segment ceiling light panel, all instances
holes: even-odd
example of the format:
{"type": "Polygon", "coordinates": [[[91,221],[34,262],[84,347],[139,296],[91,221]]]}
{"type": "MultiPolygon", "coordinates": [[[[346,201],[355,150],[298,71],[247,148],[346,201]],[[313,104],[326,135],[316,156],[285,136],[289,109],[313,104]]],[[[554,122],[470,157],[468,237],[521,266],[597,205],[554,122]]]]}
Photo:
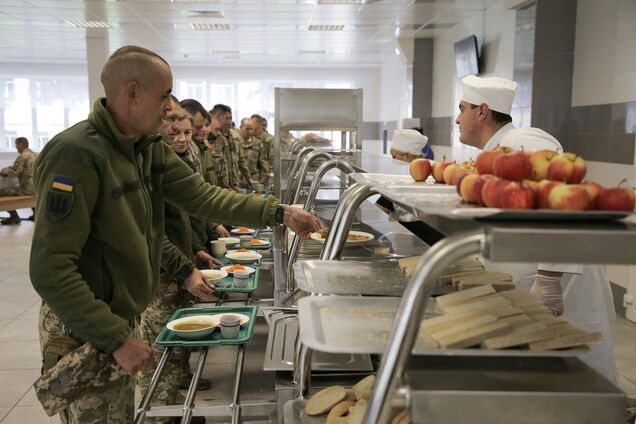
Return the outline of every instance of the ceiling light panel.
{"type": "Polygon", "coordinates": [[[347,27],[346,25],[326,25],[319,24],[315,25],[309,25],[308,30],[311,31],[343,31],[348,28],[347,27]]]}
{"type": "Polygon", "coordinates": [[[70,25],[76,28],[103,28],[107,29],[111,26],[105,22],[101,21],[81,20],[66,20],[65,22],[70,25]]]}
{"type": "Polygon", "coordinates": [[[299,54],[308,55],[321,55],[326,53],[326,51],[324,50],[299,50],[299,54]]]}
{"type": "Polygon", "coordinates": [[[222,12],[217,10],[212,10],[208,11],[189,11],[186,15],[187,18],[213,18],[220,19],[224,18],[224,16],[222,12]]]}
{"type": "Polygon", "coordinates": [[[231,28],[229,24],[207,23],[191,23],[190,25],[192,29],[197,30],[223,31],[229,31],[231,28]]]}
{"type": "Polygon", "coordinates": [[[318,0],[318,4],[324,5],[343,4],[352,4],[357,5],[364,4],[368,1],[366,0],[318,0]]]}

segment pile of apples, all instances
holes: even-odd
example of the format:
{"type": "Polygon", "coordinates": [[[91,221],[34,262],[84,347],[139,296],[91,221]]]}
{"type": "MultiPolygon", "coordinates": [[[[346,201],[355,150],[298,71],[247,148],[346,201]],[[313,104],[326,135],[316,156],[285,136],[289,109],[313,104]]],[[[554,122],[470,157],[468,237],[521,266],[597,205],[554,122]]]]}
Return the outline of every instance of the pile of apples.
{"type": "Polygon", "coordinates": [[[622,187],[605,188],[594,182],[583,180],[586,173],[586,165],[584,159],[573,153],[559,153],[547,150],[528,153],[501,146],[494,150],[480,153],[475,161],[468,161],[461,164],[444,160],[431,164],[427,159],[416,159],[410,163],[410,175],[417,181],[424,181],[431,173],[436,182],[455,185],[459,194],[465,202],[496,208],[517,209],[530,209],[534,208],[573,211],[596,210],[633,211],[636,205],[636,196],[630,188],[622,187]]]}

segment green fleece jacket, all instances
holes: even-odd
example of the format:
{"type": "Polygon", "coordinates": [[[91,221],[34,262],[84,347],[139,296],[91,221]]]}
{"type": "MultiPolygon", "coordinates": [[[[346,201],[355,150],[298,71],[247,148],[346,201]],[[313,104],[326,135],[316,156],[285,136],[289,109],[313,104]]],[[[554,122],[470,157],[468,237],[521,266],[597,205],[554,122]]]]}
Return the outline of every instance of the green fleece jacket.
{"type": "Polygon", "coordinates": [[[261,227],[274,224],[278,201],[272,197],[265,199],[237,194],[206,183],[184,163],[155,135],[137,139],[120,133],[105,106],[106,99],[98,99],[88,119],[77,124],[54,137],[42,151],[36,162],[35,179],[37,195],[36,220],[30,259],[30,276],[34,288],[75,337],[92,344],[100,350],[110,353],[118,347],[130,333],[129,321],[143,312],[153,297],[159,277],[164,236],[164,201],[183,208],[187,213],[208,220],[230,224],[261,227]]]}

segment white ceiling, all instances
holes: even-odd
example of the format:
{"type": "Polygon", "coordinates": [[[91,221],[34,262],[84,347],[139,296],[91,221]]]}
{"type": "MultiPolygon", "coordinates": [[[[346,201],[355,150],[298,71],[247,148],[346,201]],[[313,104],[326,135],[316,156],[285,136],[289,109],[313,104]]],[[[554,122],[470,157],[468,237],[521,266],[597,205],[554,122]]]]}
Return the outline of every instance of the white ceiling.
{"type": "Polygon", "coordinates": [[[499,0],[367,0],[367,4],[319,4],[319,2],[339,0],[0,0],[0,38],[3,46],[0,50],[0,62],[59,63],[85,63],[87,30],[96,34],[107,34],[111,51],[125,44],[137,44],[158,52],[171,64],[217,65],[290,66],[296,64],[361,66],[378,65],[395,61],[396,38],[431,37],[462,21],[465,17],[482,11],[499,0]],[[67,20],[89,20],[106,22],[111,28],[89,30],[68,25],[67,20]],[[194,30],[191,24],[229,24],[229,30],[194,30]],[[310,25],[345,25],[342,31],[309,31],[310,25]],[[195,17],[194,12],[221,12],[222,17],[195,17]]]}

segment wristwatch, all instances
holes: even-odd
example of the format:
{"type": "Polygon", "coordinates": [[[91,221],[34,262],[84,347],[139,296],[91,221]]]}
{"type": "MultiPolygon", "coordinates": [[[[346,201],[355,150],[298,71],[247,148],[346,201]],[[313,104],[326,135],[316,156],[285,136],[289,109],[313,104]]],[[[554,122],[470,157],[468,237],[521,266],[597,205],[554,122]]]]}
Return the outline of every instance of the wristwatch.
{"type": "Polygon", "coordinates": [[[284,216],[284,213],[285,209],[283,205],[278,205],[278,206],[275,213],[275,224],[283,225],[284,216]]]}

